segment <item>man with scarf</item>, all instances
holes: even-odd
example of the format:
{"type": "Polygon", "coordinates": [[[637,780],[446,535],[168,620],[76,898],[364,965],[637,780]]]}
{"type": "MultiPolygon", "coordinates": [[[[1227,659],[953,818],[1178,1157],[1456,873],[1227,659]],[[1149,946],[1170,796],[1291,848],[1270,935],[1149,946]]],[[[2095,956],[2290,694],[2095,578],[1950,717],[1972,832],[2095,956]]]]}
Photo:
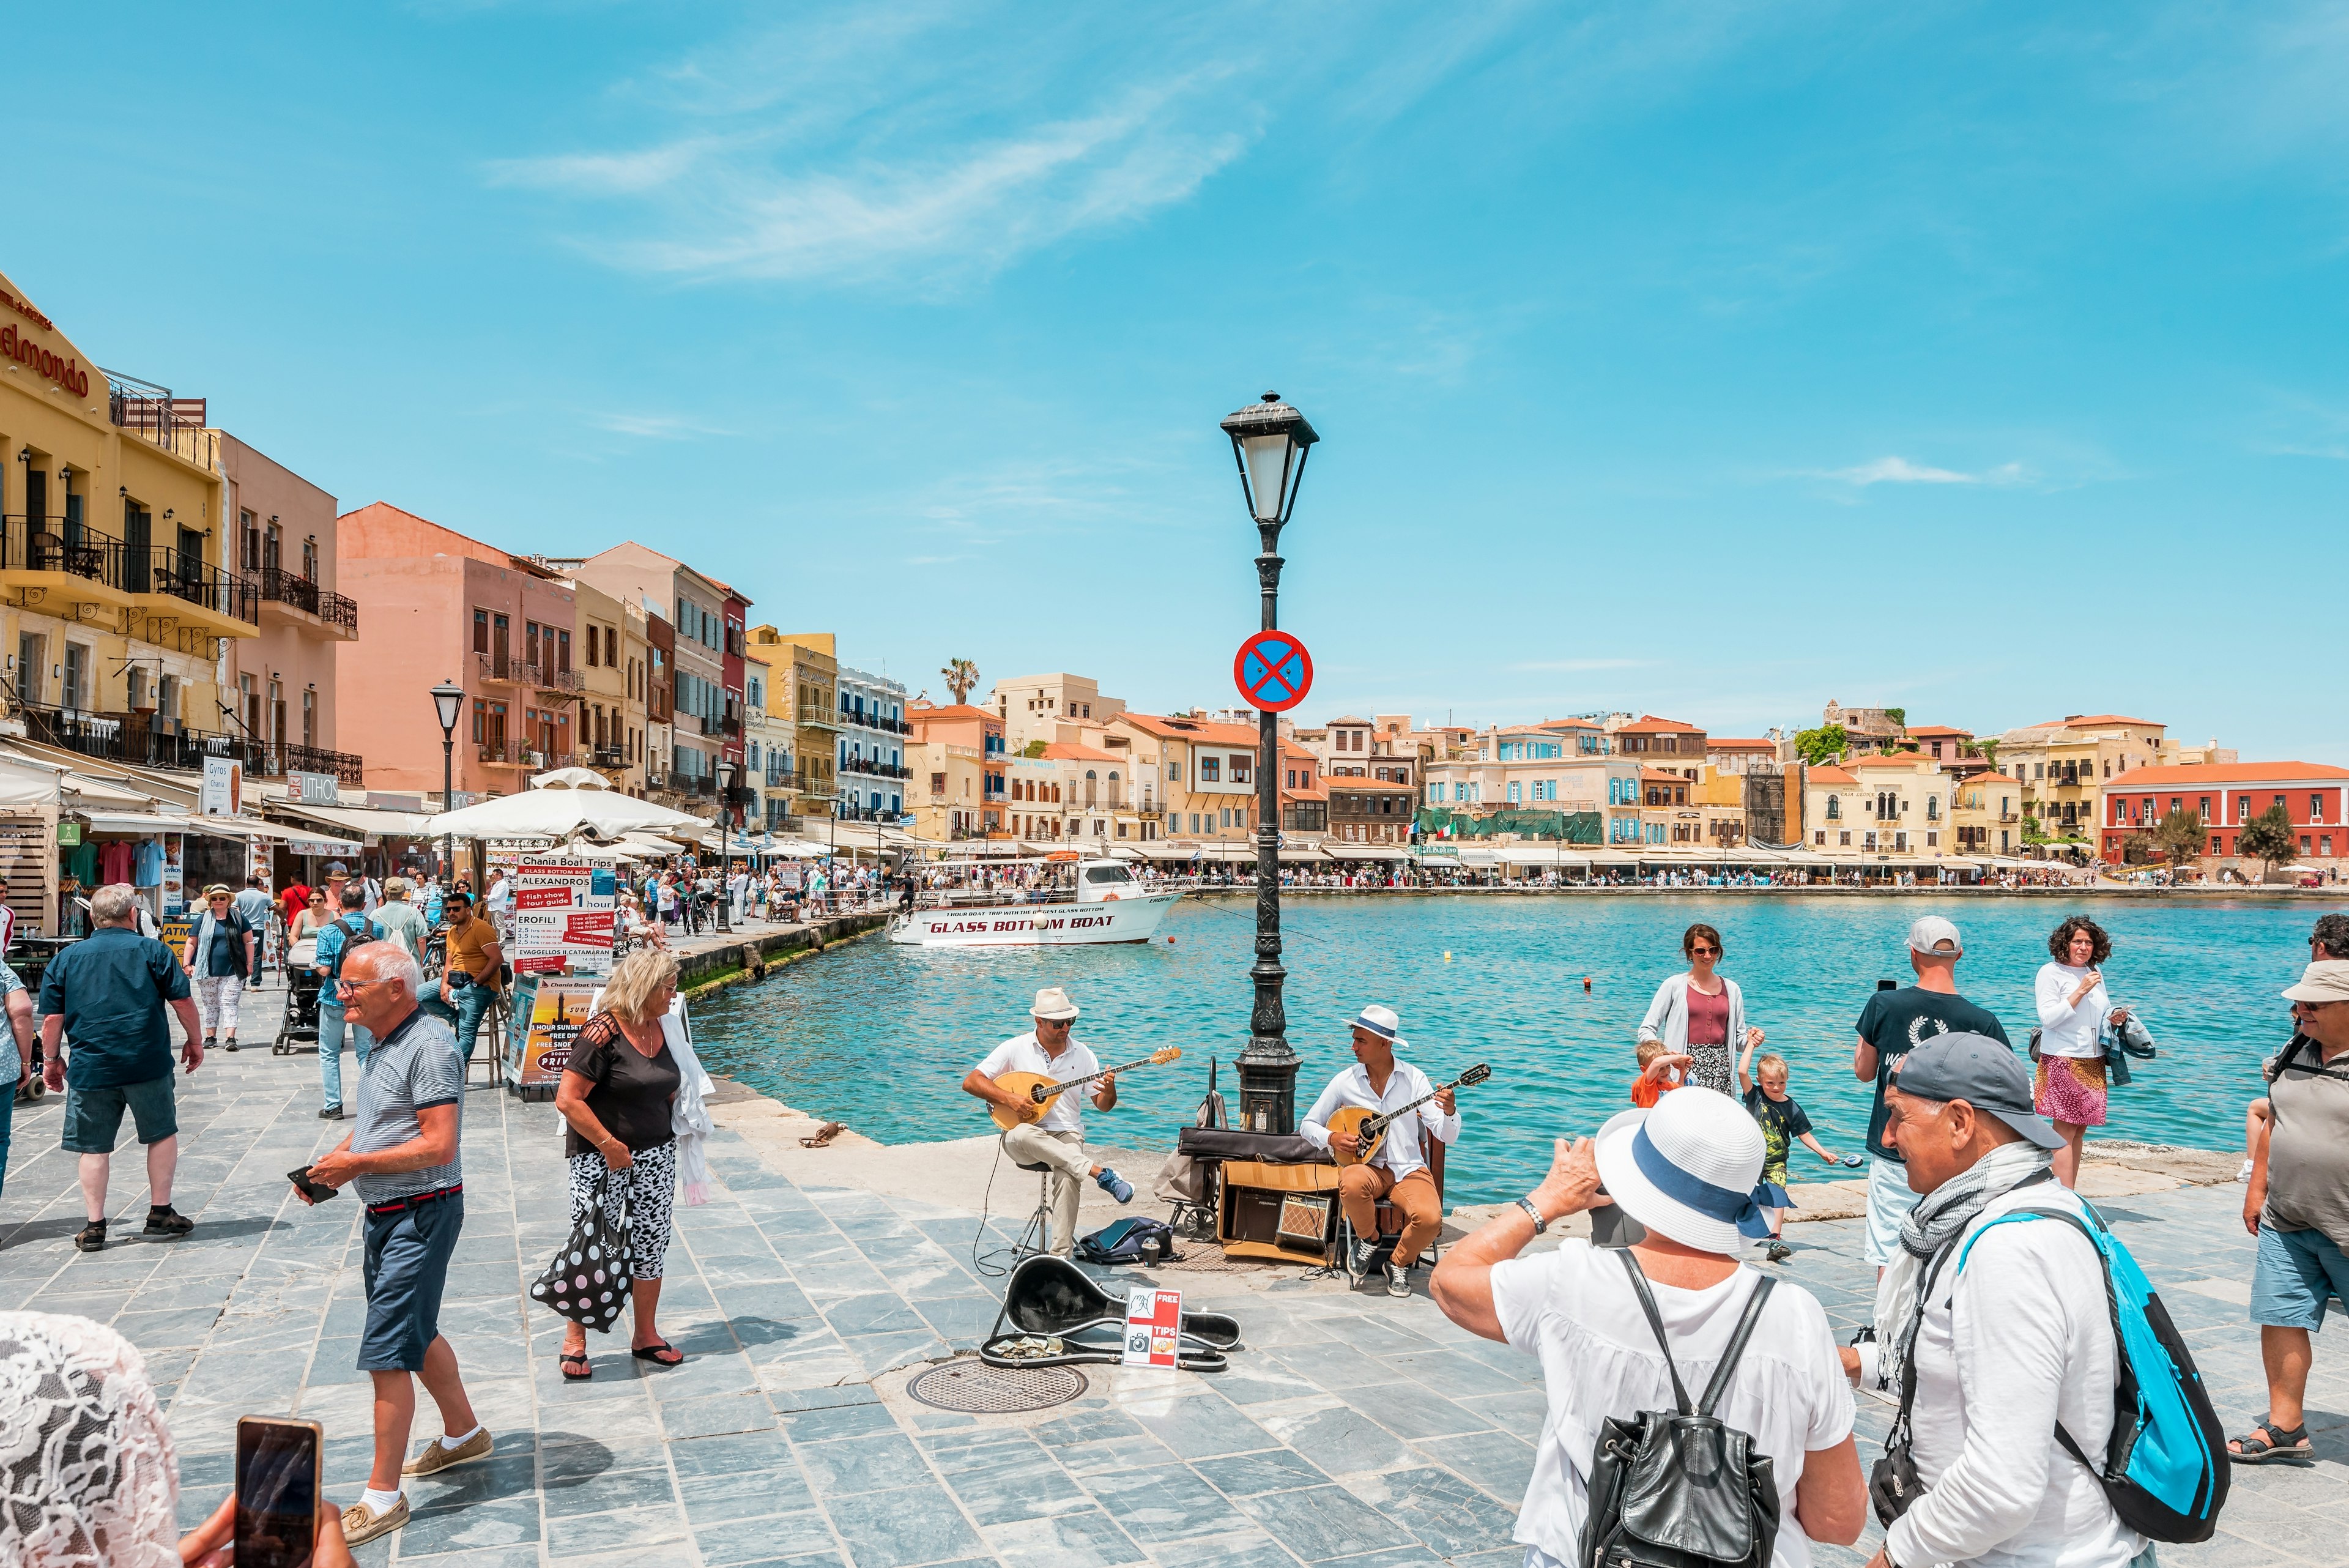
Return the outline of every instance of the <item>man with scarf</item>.
{"type": "Polygon", "coordinates": [[[2095,1476],[2055,1443],[2058,1421],[2087,1454],[2103,1454],[2110,1439],[2118,1361],[2100,1261],[2091,1242],[2061,1220],[1985,1226],[2014,1210],[2085,1210],[2075,1194],[2052,1179],[2051,1151],[2061,1141],[2051,1124],[2033,1113],[2030,1072],[2002,1041],[1953,1033],[1910,1051],[1896,1067],[1887,1096],[1887,1131],[1920,1199],[1901,1225],[1901,1253],[1883,1273],[1875,1311],[1879,1342],[1845,1350],[1847,1371],[1896,1395],[1910,1390],[1909,1442],[1897,1423],[1877,1492],[1885,1505],[1884,1470],[1912,1463],[1914,1475],[1870,1568],[1911,1568],[1994,1560],[2003,1567],[2062,1563],[2066,1568],[2125,1568],[2149,1552],[2147,1541],[2119,1521],[2095,1476]]]}

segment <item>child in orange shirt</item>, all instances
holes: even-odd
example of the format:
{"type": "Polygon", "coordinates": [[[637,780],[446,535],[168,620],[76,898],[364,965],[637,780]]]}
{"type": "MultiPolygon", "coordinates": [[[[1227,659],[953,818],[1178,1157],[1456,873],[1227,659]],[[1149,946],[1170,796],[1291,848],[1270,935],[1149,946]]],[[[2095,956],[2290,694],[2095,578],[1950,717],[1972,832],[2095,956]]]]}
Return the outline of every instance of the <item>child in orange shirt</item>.
{"type": "Polygon", "coordinates": [[[1668,1052],[1661,1039],[1639,1042],[1635,1054],[1641,1071],[1631,1086],[1630,1096],[1634,1106],[1652,1109],[1663,1094],[1682,1085],[1694,1060],[1691,1054],[1668,1052]]]}

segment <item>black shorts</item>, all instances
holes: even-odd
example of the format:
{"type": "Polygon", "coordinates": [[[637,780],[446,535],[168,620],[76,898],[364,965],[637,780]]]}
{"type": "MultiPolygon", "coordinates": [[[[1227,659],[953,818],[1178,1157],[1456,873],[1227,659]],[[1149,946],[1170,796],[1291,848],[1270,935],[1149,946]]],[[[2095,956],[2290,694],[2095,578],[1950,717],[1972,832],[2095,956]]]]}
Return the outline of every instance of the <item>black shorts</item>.
{"type": "Polygon", "coordinates": [[[394,1212],[365,1216],[364,1277],[367,1309],[357,1366],[361,1371],[420,1371],[426,1350],[438,1335],[437,1321],[448,1267],[463,1224],[463,1197],[460,1193],[394,1212]]]}

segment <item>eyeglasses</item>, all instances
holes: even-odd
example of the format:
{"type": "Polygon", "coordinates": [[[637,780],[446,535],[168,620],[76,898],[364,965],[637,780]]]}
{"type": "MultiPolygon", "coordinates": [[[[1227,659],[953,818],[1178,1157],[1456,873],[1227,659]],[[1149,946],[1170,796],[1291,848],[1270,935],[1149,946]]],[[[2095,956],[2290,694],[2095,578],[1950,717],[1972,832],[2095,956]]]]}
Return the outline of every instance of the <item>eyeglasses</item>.
{"type": "Polygon", "coordinates": [[[1721,949],[1700,944],[1692,947],[1689,950],[1691,956],[1719,955],[1721,949]]]}
{"type": "Polygon", "coordinates": [[[336,983],[338,992],[356,992],[367,987],[394,982],[391,978],[383,978],[373,980],[355,980],[347,978],[337,977],[336,983]]]}

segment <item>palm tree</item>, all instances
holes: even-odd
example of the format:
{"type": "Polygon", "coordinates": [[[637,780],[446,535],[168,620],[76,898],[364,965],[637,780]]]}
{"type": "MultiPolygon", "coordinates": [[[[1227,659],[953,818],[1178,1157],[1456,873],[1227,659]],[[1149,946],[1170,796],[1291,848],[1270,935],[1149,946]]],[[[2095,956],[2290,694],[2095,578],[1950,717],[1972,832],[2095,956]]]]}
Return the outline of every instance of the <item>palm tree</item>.
{"type": "Polygon", "coordinates": [[[966,703],[969,693],[978,683],[980,671],[975,662],[968,659],[955,658],[938,672],[944,677],[957,704],[966,703]]]}

